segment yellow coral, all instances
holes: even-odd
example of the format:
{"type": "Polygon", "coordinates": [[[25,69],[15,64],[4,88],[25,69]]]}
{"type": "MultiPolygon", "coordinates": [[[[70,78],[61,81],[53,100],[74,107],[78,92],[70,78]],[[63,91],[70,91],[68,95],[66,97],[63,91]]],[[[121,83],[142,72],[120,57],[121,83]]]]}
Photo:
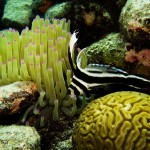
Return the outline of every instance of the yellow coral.
{"type": "Polygon", "coordinates": [[[143,150],[150,149],[150,97],[149,95],[137,92],[124,91],[122,92],[117,92],[110,94],[98,99],[91,102],[84,110],[81,114],[76,124],[73,134],[72,140],[75,150],[134,150],[143,150]]]}

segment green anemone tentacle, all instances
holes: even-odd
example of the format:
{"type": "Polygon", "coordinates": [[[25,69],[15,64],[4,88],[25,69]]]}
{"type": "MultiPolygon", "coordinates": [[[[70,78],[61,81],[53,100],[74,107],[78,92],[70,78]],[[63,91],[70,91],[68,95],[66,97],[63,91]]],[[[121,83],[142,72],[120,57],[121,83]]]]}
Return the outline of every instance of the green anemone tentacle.
{"type": "MultiPolygon", "coordinates": [[[[68,58],[68,47],[71,34],[69,31],[70,29],[70,21],[66,21],[66,19],[53,19],[51,23],[48,19],[44,19],[37,16],[32,23],[31,30],[27,27],[22,30],[21,34],[17,31],[13,29],[9,29],[4,31],[0,33],[0,86],[3,85],[12,83],[18,81],[29,81],[27,80],[34,81],[40,94],[39,98],[34,107],[33,106],[28,109],[23,118],[26,118],[27,114],[33,109],[35,114],[39,114],[39,109],[38,111],[39,106],[44,109],[45,105],[50,105],[54,107],[53,113],[54,112],[53,116],[54,120],[59,119],[59,110],[62,105],[67,93],[67,87],[69,86],[72,75],[70,64],[68,58]]],[[[25,121],[25,119],[22,120],[25,121]]]]}

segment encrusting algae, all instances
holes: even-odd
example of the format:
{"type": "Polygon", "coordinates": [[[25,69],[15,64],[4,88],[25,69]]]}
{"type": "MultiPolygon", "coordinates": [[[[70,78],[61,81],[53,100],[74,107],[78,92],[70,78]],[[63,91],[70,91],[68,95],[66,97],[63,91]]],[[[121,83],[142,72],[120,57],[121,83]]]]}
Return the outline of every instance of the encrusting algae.
{"type": "MultiPolygon", "coordinates": [[[[70,21],[67,22],[66,19],[58,20],[54,18],[51,24],[48,19],[44,20],[38,16],[33,20],[31,30],[27,27],[23,30],[19,36],[19,32],[12,29],[6,30],[0,33],[0,85],[4,85],[9,84],[13,82],[20,81],[31,81],[35,82],[37,87],[40,94],[39,98],[36,104],[30,107],[27,112],[34,109],[35,114],[39,113],[38,106],[43,107],[47,105],[54,106],[53,113],[53,119],[57,120],[59,116],[59,110],[60,106],[66,107],[72,105],[72,103],[63,102],[63,100],[66,96],[67,92],[67,88],[69,85],[72,74],[68,58],[68,47],[71,34],[69,31],[70,29],[70,21]]],[[[23,119],[24,122],[27,114],[26,114],[23,119]]]]}
{"type": "Polygon", "coordinates": [[[120,92],[116,92],[105,96],[95,100],[90,103],[83,111],[80,115],[79,119],[78,119],[74,130],[72,139],[73,145],[75,150],[114,150],[122,150],[120,149],[129,150],[133,149],[140,150],[146,150],[150,149],[150,126],[149,122],[150,116],[150,97],[149,95],[137,92],[125,91],[120,92]]]}

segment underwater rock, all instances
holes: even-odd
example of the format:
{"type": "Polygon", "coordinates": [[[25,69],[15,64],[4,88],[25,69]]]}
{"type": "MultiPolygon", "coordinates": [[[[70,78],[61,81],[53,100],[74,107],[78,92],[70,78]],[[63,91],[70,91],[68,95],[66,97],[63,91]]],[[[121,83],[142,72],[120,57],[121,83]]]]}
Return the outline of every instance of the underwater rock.
{"type": "Polygon", "coordinates": [[[119,18],[120,25],[120,29],[123,34],[127,40],[128,40],[133,43],[145,45],[150,45],[150,1],[148,0],[128,0],[125,6],[124,6],[120,15],[120,20],[119,18]]]}
{"type": "Polygon", "coordinates": [[[50,8],[49,8],[45,14],[45,18],[47,18],[51,20],[54,18],[60,19],[65,18],[71,18],[68,16],[70,11],[71,11],[71,4],[73,3],[69,2],[62,2],[64,3],[57,4],[50,8]]]}
{"type": "MultiPolygon", "coordinates": [[[[126,48],[129,43],[126,43],[123,38],[122,38],[120,33],[110,33],[104,38],[95,43],[94,43],[90,46],[86,48],[85,52],[87,53],[88,61],[89,63],[108,64],[122,69],[128,72],[128,73],[141,75],[146,77],[149,78],[150,78],[150,73],[149,66],[150,64],[146,65],[145,64],[144,65],[145,61],[141,63],[142,62],[138,63],[135,59],[135,61],[131,63],[130,61],[132,61],[131,56],[128,55],[131,55],[134,53],[129,53],[128,49],[126,48]],[[127,54],[128,56],[128,58],[127,59],[127,54]],[[128,60],[129,59],[131,60],[128,60]]],[[[138,59],[142,60],[144,60],[140,57],[143,56],[143,52],[138,59]]],[[[145,54],[144,57],[145,59],[145,54]]],[[[147,60],[146,63],[148,62],[147,60]]]]}
{"type": "Polygon", "coordinates": [[[77,29],[79,30],[79,47],[83,48],[84,47],[89,45],[94,42],[98,40],[105,35],[110,32],[115,30],[115,25],[111,16],[108,11],[101,6],[100,3],[92,1],[92,2],[85,1],[83,2],[78,2],[80,3],[74,2],[73,5],[73,9],[74,11],[71,20],[71,30],[73,31],[77,29]]]}
{"type": "Polygon", "coordinates": [[[59,150],[57,149],[64,150],[71,150],[72,148],[71,135],[70,138],[66,140],[58,142],[56,146],[55,144],[53,150],[59,150]]]}
{"type": "Polygon", "coordinates": [[[33,3],[33,13],[35,13],[35,15],[39,14],[37,15],[41,15],[45,14],[45,13],[49,8],[55,4],[55,0],[34,0],[33,3]]]}
{"type": "Polygon", "coordinates": [[[99,0],[100,4],[109,12],[113,20],[117,25],[116,24],[117,31],[118,29],[118,21],[122,7],[124,6],[127,0],[99,0]]]}
{"type": "MultiPolygon", "coordinates": [[[[26,108],[33,104],[37,99],[39,95],[39,94],[36,87],[34,83],[29,81],[23,81],[21,82],[15,82],[11,84],[8,85],[0,86],[0,124],[4,124],[4,122],[8,122],[7,121],[6,117],[10,117],[11,118],[11,116],[16,114],[16,115],[20,113],[26,108]]],[[[12,118],[12,119],[16,120],[13,117],[12,118]]],[[[8,121],[10,121],[9,119],[8,121]]]]}
{"type": "Polygon", "coordinates": [[[93,101],[84,109],[76,123],[72,138],[74,150],[85,150],[89,149],[94,150],[107,150],[105,149],[114,150],[119,150],[124,149],[128,150],[130,149],[143,150],[150,149],[150,143],[149,139],[150,131],[150,126],[149,122],[150,114],[150,95],[145,94],[137,92],[125,91],[127,92],[117,92],[110,94],[100,98],[93,101]]]}
{"type": "Polygon", "coordinates": [[[118,33],[110,33],[104,38],[95,43],[94,43],[90,46],[86,48],[86,51],[89,63],[107,64],[111,64],[113,66],[118,67],[125,68],[124,56],[126,51],[125,47],[125,43],[121,37],[122,36],[118,33]]]}
{"type": "Polygon", "coordinates": [[[66,2],[59,4],[58,4],[53,7],[52,7],[46,12],[45,17],[51,20],[53,18],[65,18],[71,20],[71,32],[74,32],[74,30],[79,30],[79,47],[81,48],[91,44],[92,43],[97,40],[101,37],[110,32],[116,29],[110,14],[97,2],[91,2],[87,1],[87,2],[76,1],[72,1],[70,2],[66,2]]]}
{"type": "Polygon", "coordinates": [[[39,134],[40,134],[41,140],[41,149],[46,150],[71,150],[72,148],[72,144],[71,139],[74,126],[75,123],[78,117],[78,115],[77,115],[73,117],[68,117],[66,116],[62,113],[59,120],[57,121],[53,121],[51,118],[48,122],[43,128],[39,128],[37,129],[39,134]]]}
{"type": "Polygon", "coordinates": [[[8,28],[10,27],[19,30],[19,31],[27,26],[29,26],[30,23],[33,18],[32,14],[32,10],[34,6],[33,5],[33,0],[25,0],[27,1],[21,0],[7,0],[7,2],[4,9],[4,13],[2,18],[2,22],[5,27],[8,28]]]}
{"type": "Polygon", "coordinates": [[[14,149],[23,150],[40,150],[40,137],[35,128],[27,126],[22,126],[12,125],[10,126],[0,126],[0,149],[2,150],[11,149],[16,150],[14,149]]]}

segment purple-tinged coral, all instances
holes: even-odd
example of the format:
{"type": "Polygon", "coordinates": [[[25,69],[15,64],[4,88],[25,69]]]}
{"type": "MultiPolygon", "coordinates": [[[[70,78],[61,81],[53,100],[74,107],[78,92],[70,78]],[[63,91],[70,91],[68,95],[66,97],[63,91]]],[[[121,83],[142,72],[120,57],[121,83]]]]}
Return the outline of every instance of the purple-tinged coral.
{"type": "Polygon", "coordinates": [[[135,51],[136,50],[131,49],[131,50],[126,52],[125,55],[125,60],[130,63],[134,63],[134,62],[138,61],[137,54],[135,51]]]}
{"type": "Polygon", "coordinates": [[[143,64],[145,66],[150,67],[150,49],[145,49],[143,50],[142,50],[138,52],[138,56],[139,64],[143,64]]]}
{"type": "Polygon", "coordinates": [[[142,66],[150,67],[150,50],[148,49],[144,49],[138,52],[134,51],[136,50],[130,49],[132,50],[127,51],[125,55],[125,60],[130,63],[136,63],[144,65],[142,66]]]}

